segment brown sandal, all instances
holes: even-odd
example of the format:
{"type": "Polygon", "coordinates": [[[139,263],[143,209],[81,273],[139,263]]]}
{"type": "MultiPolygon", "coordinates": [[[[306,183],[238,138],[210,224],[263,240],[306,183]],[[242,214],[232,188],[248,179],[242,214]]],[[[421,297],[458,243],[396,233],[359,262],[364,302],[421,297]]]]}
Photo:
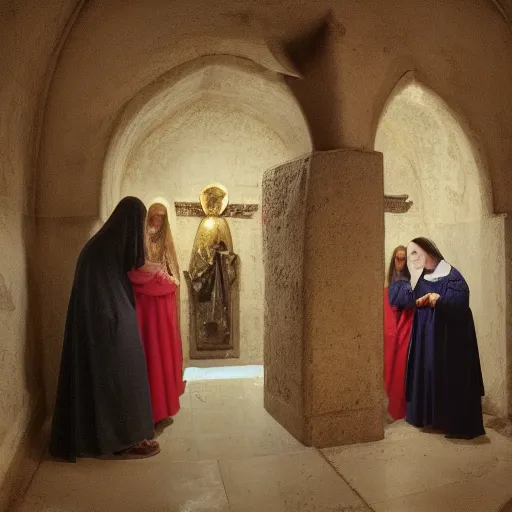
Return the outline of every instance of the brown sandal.
{"type": "Polygon", "coordinates": [[[145,440],[131,447],[116,453],[115,454],[116,457],[128,460],[133,459],[142,459],[151,457],[157,455],[160,451],[160,447],[157,441],[151,440],[145,440]]]}

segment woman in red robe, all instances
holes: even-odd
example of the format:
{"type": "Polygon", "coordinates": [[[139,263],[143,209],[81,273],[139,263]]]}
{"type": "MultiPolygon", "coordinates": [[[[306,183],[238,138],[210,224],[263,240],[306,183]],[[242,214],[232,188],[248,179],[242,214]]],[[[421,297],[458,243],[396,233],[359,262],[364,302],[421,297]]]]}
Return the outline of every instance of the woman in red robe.
{"type": "Polygon", "coordinates": [[[164,205],[157,203],[151,206],[148,212],[146,231],[146,261],[144,266],[129,273],[135,296],[138,321],[147,364],[153,414],[153,420],[155,425],[177,414],[180,408],[180,397],[184,392],[186,384],[183,380],[183,357],[178,315],[179,301],[179,270],[166,209],[164,205]]]}
{"type": "MultiPolygon", "coordinates": [[[[404,418],[406,413],[405,386],[405,373],[414,313],[414,308],[399,309],[390,305],[388,297],[388,289],[387,286],[384,290],[384,373],[385,389],[389,400],[388,405],[388,413],[394,421],[404,418]]],[[[389,267],[387,279],[388,285],[398,280],[410,280],[407,264],[407,249],[403,246],[399,246],[394,251],[389,267]]]]}

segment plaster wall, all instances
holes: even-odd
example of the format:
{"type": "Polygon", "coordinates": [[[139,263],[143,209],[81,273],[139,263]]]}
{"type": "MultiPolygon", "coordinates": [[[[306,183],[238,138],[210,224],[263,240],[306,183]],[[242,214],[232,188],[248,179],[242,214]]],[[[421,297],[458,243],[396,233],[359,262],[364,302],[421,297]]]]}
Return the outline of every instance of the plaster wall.
{"type": "Polygon", "coordinates": [[[34,436],[32,426],[39,427],[44,416],[44,398],[40,361],[41,357],[36,313],[37,295],[35,288],[29,285],[34,284],[35,269],[42,266],[37,260],[36,241],[36,222],[34,216],[35,163],[44,97],[49,84],[48,71],[53,61],[53,53],[65,24],[73,9],[73,1],[50,1],[42,5],[27,1],[15,2],[3,2],[0,6],[0,64],[2,71],[0,78],[0,188],[0,373],[2,377],[0,381],[0,511],[12,503],[24,490],[36,469],[42,448],[40,439],[34,436]]]}
{"type": "Polygon", "coordinates": [[[504,217],[492,216],[492,196],[485,167],[475,154],[470,140],[459,122],[440,99],[419,84],[412,82],[393,96],[385,110],[377,131],[376,146],[384,154],[385,192],[391,194],[408,193],[414,204],[406,214],[386,214],[386,262],[390,260],[393,249],[400,244],[405,245],[415,236],[426,236],[434,240],[447,260],[462,272],[470,287],[472,308],[477,331],[486,395],[483,405],[487,413],[505,416],[508,409],[506,373],[506,327],[505,246],[504,217]]]}
{"type": "MultiPolygon", "coordinates": [[[[261,238],[261,180],[264,171],[296,156],[293,151],[270,126],[241,109],[240,105],[220,97],[206,95],[164,121],[133,151],[122,181],[121,196],[132,195],[140,197],[148,206],[158,197],[164,198],[170,205],[170,219],[181,271],[188,269],[193,242],[200,219],[191,217],[175,217],[174,201],[198,201],[200,190],[209,183],[219,182],[228,188],[230,201],[237,203],[257,203],[260,208],[251,219],[228,219],[234,243],[234,250],[240,257],[240,364],[263,364],[263,274],[261,238]]],[[[188,319],[189,310],[188,291],[182,274],[181,279],[181,324],[185,360],[189,352],[188,319]]]]}
{"type": "MultiPolygon", "coordinates": [[[[375,128],[382,108],[396,82],[408,70],[415,69],[419,77],[467,119],[485,152],[495,190],[495,212],[512,210],[506,191],[510,183],[509,170],[512,158],[509,141],[512,136],[512,62],[510,29],[493,4],[486,1],[466,2],[462,0],[429,2],[398,0],[380,2],[352,0],[340,3],[324,0],[297,5],[293,0],[255,5],[247,1],[226,0],[212,7],[208,2],[162,2],[158,0],[127,2],[117,0],[107,3],[92,1],[86,4],[63,49],[50,93],[40,161],[41,179],[38,200],[38,214],[42,216],[89,216],[97,213],[100,194],[102,163],[117,115],[129,99],[168,70],[196,57],[223,53],[251,59],[272,70],[289,73],[289,67],[275,51],[276,45],[268,46],[265,41],[288,43],[308,31],[331,10],[342,27],[330,61],[334,70],[329,79],[330,101],[336,102],[340,130],[331,130],[339,136],[329,147],[373,148],[375,128]],[[74,182],[81,176],[81,190],[74,190],[74,182]]],[[[319,119],[314,125],[318,131],[331,122],[330,109],[322,109],[325,120],[319,119]]],[[[323,84],[318,83],[317,92],[324,95],[323,84]]]]}

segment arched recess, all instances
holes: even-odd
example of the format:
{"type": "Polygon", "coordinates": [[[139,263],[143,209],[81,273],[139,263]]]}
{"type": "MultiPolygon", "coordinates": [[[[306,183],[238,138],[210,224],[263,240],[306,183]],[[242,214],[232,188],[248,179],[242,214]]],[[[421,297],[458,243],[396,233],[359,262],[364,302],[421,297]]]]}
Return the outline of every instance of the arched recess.
{"type": "Polygon", "coordinates": [[[385,213],[385,255],[387,263],[395,246],[407,242],[417,236],[428,236],[438,244],[446,259],[461,271],[468,282],[471,292],[471,305],[475,318],[486,393],[483,409],[490,414],[507,415],[505,248],[505,217],[493,215],[491,186],[485,163],[470,130],[442,99],[408,73],[396,85],[380,117],[375,140],[375,149],[384,153],[384,186],[386,194],[408,194],[414,204],[407,213],[399,214],[385,213]]]}
{"type": "MultiPolygon", "coordinates": [[[[148,205],[157,198],[167,203],[181,270],[188,268],[192,246],[199,219],[175,216],[174,201],[197,201],[202,188],[210,182],[220,182],[229,188],[231,202],[261,204],[261,179],[265,170],[312,151],[312,143],[307,123],[298,103],[281,76],[247,60],[229,56],[213,56],[194,60],[170,72],[143,90],[127,104],[118,121],[105,159],[100,206],[102,220],[106,219],[122,196],[137,195],[148,205]]],[[[263,280],[261,216],[259,211],[249,220],[229,219],[235,247],[241,262],[240,317],[241,363],[263,363],[263,280]]],[[[186,286],[181,286],[181,323],[185,360],[188,354],[188,296],[186,286]]]]}
{"type": "Polygon", "coordinates": [[[300,155],[312,149],[311,139],[305,118],[297,101],[282,79],[281,75],[268,70],[249,60],[231,56],[211,56],[196,59],[174,69],[140,92],[125,107],[114,130],[104,163],[101,192],[100,215],[102,220],[106,220],[120,198],[122,176],[134,152],[145,138],[167,119],[206,96],[220,99],[226,103],[235,104],[246,113],[261,120],[273,128],[290,148],[294,155],[300,155]]]}

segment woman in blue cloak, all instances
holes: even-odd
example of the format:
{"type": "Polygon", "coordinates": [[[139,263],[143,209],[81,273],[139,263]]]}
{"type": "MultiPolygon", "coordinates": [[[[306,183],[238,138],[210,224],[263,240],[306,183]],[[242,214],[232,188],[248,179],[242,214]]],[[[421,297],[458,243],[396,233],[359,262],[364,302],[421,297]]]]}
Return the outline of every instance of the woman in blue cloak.
{"type": "Polygon", "coordinates": [[[470,439],[486,434],[483,425],[481,398],[484,392],[475,327],[469,303],[469,287],[460,272],[447,263],[437,247],[430,239],[416,238],[408,246],[408,265],[411,275],[411,281],[398,281],[389,285],[389,300],[392,306],[403,308],[410,306],[416,307],[409,351],[406,375],[406,421],[417,427],[428,427],[444,432],[448,438],[470,439]]]}

